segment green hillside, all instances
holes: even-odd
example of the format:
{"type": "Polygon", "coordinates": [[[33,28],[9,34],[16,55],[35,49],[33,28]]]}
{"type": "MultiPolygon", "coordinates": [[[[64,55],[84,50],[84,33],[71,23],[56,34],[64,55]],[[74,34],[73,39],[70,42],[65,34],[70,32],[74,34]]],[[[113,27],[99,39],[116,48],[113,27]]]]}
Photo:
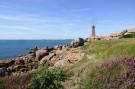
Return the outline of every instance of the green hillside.
{"type": "Polygon", "coordinates": [[[68,82],[68,84],[65,84],[67,88],[68,87],[70,86],[70,89],[135,89],[135,57],[135,39],[119,39],[117,40],[104,40],[92,42],[86,43],[88,44],[83,47],[86,49],[86,53],[83,59],[72,68],[72,72],[74,73],[74,77],[73,77],[72,81],[68,82]]]}

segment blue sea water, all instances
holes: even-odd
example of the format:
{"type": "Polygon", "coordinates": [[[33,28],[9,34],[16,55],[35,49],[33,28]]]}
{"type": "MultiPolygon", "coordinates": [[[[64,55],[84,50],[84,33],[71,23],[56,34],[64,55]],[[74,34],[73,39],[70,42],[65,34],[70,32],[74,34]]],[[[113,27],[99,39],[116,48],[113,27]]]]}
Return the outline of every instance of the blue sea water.
{"type": "Polygon", "coordinates": [[[48,47],[52,47],[56,45],[65,45],[69,44],[72,40],[0,40],[0,60],[2,60],[18,56],[23,55],[24,55],[31,49],[37,46],[38,47],[40,48],[48,46],[48,47]]]}

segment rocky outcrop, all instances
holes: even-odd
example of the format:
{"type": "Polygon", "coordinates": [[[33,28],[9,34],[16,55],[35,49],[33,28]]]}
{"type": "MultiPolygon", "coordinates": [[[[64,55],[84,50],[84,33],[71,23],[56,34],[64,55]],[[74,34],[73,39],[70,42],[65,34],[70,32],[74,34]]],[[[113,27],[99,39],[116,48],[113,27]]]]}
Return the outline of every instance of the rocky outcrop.
{"type": "Polygon", "coordinates": [[[113,33],[111,34],[106,38],[111,39],[118,39],[123,36],[135,33],[135,29],[133,28],[131,29],[127,29],[122,31],[118,33],[113,33]]]}
{"type": "Polygon", "coordinates": [[[78,38],[76,39],[71,42],[71,46],[74,47],[83,46],[85,41],[83,40],[85,39],[80,38],[78,38]]]}
{"type": "Polygon", "coordinates": [[[57,45],[53,47],[55,48],[53,49],[58,50],[60,50],[64,47],[60,45],[57,45]]]}
{"type": "Polygon", "coordinates": [[[36,60],[39,61],[45,56],[46,56],[50,53],[48,53],[48,50],[44,49],[39,49],[41,50],[37,50],[36,53],[36,60]]]}
{"type": "Polygon", "coordinates": [[[68,65],[70,64],[69,61],[64,59],[64,60],[57,61],[54,65],[56,67],[58,67],[68,65]]]}
{"type": "Polygon", "coordinates": [[[83,48],[79,47],[81,48],[70,48],[67,50],[65,49],[64,51],[64,49],[60,51],[55,52],[58,54],[52,59],[52,63],[53,62],[55,67],[62,66],[63,66],[67,67],[72,65],[79,61],[81,58],[82,60],[82,58],[84,54],[83,48]]]}
{"type": "Polygon", "coordinates": [[[54,53],[50,53],[49,55],[42,58],[40,62],[41,65],[45,64],[47,62],[53,58],[56,54],[54,53]]]}
{"type": "Polygon", "coordinates": [[[0,76],[3,76],[8,75],[9,72],[8,71],[6,67],[2,67],[1,69],[0,67],[0,76]]]}
{"type": "Polygon", "coordinates": [[[0,61],[0,68],[3,67],[7,67],[12,66],[15,62],[15,60],[11,60],[13,59],[9,60],[0,61]]]}
{"type": "Polygon", "coordinates": [[[36,69],[41,65],[47,64],[50,68],[53,67],[63,66],[66,67],[72,66],[73,64],[77,62],[83,57],[84,53],[83,49],[84,48],[80,47],[84,45],[84,40],[81,38],[80,38],[73,40],[73,42],[69,45],[63,45],[65,46],[58,45],[51,48],[39,48],[41,49],[36,48],[32,51],[30,52],[26,55],[14,58],[14,59],[4,61],[0,61],[0,76],[3,76],[12,74],[23,73],[32,71],[36,69]]]}

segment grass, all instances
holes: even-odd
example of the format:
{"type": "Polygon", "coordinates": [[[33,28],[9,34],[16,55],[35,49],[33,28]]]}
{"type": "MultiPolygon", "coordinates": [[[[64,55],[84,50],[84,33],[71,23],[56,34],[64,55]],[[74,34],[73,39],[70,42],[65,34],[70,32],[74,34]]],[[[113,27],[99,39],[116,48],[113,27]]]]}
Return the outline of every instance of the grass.
{"type": "Polygon", "coordinates": [[[39,68],[39,71],[34,75],[29,84],[27,88],[28,89],[59,89],[61,86],[62,88],[61,83],[61,82],[67,79],[69,75],[69,74],[68,70],[65,69],[61,67],[56,68],[52,69],[49,70],[45,65],[43,68],[42,66],[40,70],[39,68]]]}
{"type": "Polygon", "coordinates": [[[102,65],[95,68],[90,71],[89,70],[83,78],[85,79],[82,79],[82,85],[84,87],[80,89],[134,89],[135,87],[135,81],[134,83],[135,79],[134,80],[135,73],[134,66],[133,66],[135,62],[135,59],[132,57],[126,57],[124,58],[118,59],[107,61],[109,62],[104,62],[102,65]],[[130,64],[129,62],[130,59],[130,64]]]}
{"type": "MultiPolygon", "coordinates": [[[[74,73],[74,77],[71,83],[74,83],[69,86],[73,86],[69,88],[72,89],[122,89],[120,88],[108,88],[108,84],[111,84],[107,81],[111,81],[116,78],[115,77],[121,78],[125,79],[124,78],[120,76],[123,76],[125,72],[126,74],[125,69],[127,72],[127,65],[123,64],[121,65],[119,61],[114,61],[114,60],[123,58],[124,57],[128,57],[133,56],[134,58],[135,54],[135,39],[131,38],[129,38],[127,39],[108,40],[104,40],[92,42],[86,43],[88,44],[83,47],[86,49],[86,53],[83,59],[75,65],[72,68],[72,72],[74,73]],[[103,64],[106,64],[107,61],[112,62],[114,63],[113,68],[112,70],[108,69],[108,66],[102,67],[103,64]],[[99,77],[106,77],[106,80],[102,80],[100,81],[101,78],[99,77]],[[95,82],[90,82],[90,81],[94,81],[95,82]],[[92,85],[93,83],[93,86],[89,86],[92,85]],[[98,87],[93,87],[96,86],[98,87]]],[[[127,88],[121,88],[124,89],[135,89],[133,88],[129,88],[125,87],[127,88]]],[[[126,78],[125,81],[127,81],[126,78]]]]}
{"type": "Polygon", "coordinates": [[[95,63],[102,61],[101,62],[106,60],[111,59],[118,57],[131,56],[135,56],[135,51],[132,50],[135,50],[135,39],[131,39],[127,38],[129,39],[125,39],[111,40],[104,40],[92,42],[86,43],[88,44],[84,46],[84,48],[86,51],[86,53],[82,60],[75,65],[74,66],[73,68],[81,67],[83,65],[88,64],[92,64],[92,66],[94,62],[95,63]]]}
{"type": "Polygon", "coordinates": [[[33,74],[29,73],[26,73],[28,74],[14,76],[10,76],[0,77],[0,89],[26,89],[27,86],[30,81],[31,77],[32,79],[33,74]]]}
{"type": "Polygon", "coordinates": [[[62,67],[58,67],[53,69],[49,69],[45,66],[41,66],[35,73],[29,73],[21,75],[15,76],[11,75],[11,76],[0,77],[0,89],[59,89],[61,86],[62,81],[66,80],[69,76],[70,74],[68,70],[62,67]]]}

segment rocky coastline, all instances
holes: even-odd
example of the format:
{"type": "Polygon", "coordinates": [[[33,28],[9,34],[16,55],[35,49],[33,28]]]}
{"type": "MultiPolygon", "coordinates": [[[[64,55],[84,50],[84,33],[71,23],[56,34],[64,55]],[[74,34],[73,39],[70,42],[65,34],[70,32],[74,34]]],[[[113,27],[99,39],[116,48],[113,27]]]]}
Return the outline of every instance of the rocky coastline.
{"type": "Polygon", "coordinates": [[[21,74],[29,72],[32,72],[38,69],[39,66],[44,65],[48,65],[49,68],[61,66],[67,67],[71,66],[75,63],[79,61],[83,57],[85,52],[84,51],[82,47],[85,43],[87,41],[81,38],[76,38],[78,39],[73,40],[70,45],[62,46],[63,45],[58,45],[51,48],[45,47],[47,48],[38,48],[36,47],[33,49],[27,54],[23,56],[16,57],[8,60],[4,60],[0,61],[0,76],[12,75],[21,74]]]}
{"type": "Polygon", "coordinates": [[[106,36],[104,37],[97,37],[99,36],[91,37],[86,39],[80,38],[78,38],[74,40],[68,45],[57,45],[51,48],[46,47],[44,48],[40,48],[36,47],[29,52],[28,54],[21,56],[17,57],[7,60],[0,61],[0,76],[11,75],[17,74],[21,74],[29,72],[32,72],[36,70],[39,66],[44,65],[48,65],[49,69],[50,68],[61,66],[67,67],[71,66],[80,60],[81,60],[85,53],[83,48],[82,46],[87,42],[95,40],[106,40],[119,39],[119,38],[128,34],[134,34],[135,32],[134,28],[132,31],[132,29],[130,30],[125,30],[117,34],[113,35],[106,36]]]}

